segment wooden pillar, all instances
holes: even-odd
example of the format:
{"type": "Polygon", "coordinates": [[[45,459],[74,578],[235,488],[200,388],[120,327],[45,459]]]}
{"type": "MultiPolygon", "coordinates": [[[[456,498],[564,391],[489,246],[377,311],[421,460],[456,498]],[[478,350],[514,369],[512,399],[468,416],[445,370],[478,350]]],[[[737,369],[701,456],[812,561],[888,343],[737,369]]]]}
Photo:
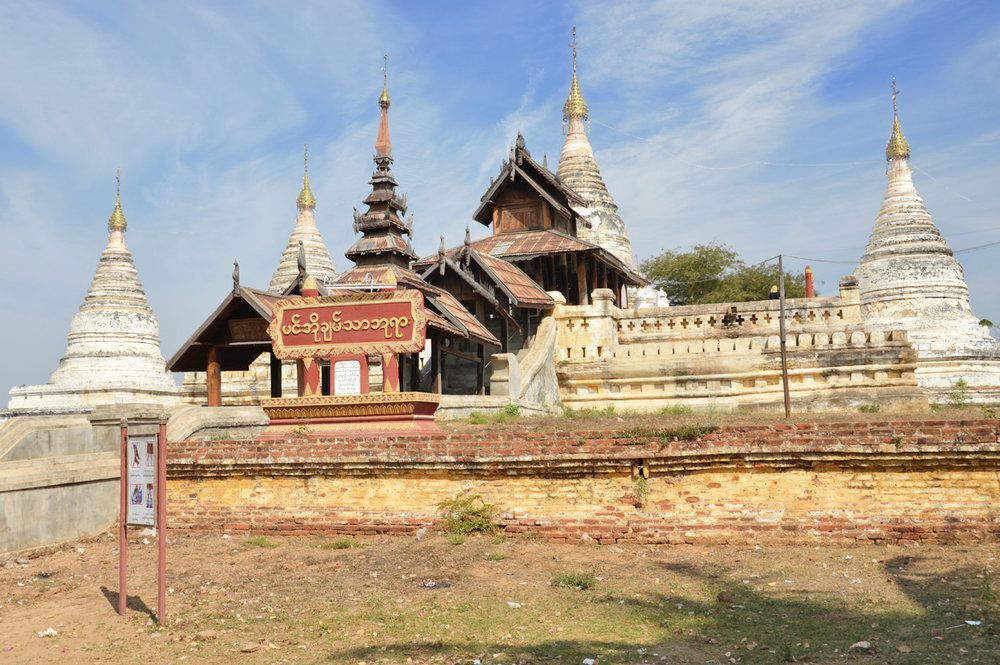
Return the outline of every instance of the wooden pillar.
{"type": "Polygon", "coordinates": [[[586,263],[584,255],[576,255],[576,268],[577,286],[578,292],[577,296],[579,305],[584,305],[588,304],[586,274],[586,263]]]}
{"type": "Polygon", "coordinates": [[[486,349],[485,344],[478,344],[478,351],[477,376],[477,395],[485,395],[485,380],[486,358],[486,349]]]}
{"type": "Polygon", "coordinates": [[[506,317],[502,316],[500,318],[500,331],[501,353],[508,353],[509,331],[508,329],[509,323],[506,317]]]}
{"type": "Polygon", "coordinates": [[[600,264],[600,284],[601,288],[608,288],[608,272],[606,264],[600,264]]]}
{"type": "Polygon", "coordinates": [[[598,283],[598,263],[595,261],[590,261],[590,271],[589,280],[590,284],[588,292],[588,296],[592,295],[593,291],[597,289],[598,283]]]}
{"type": "Polygon", "coordinates": [[[442,394],[443,381],[442,374],[443,369],[442,365],[441,346],[441,341],[439,336],[434,336],[431,340],[431,393],[442,394]]]}
{"type": "Polygon", "coordinates": [[[541,258],[532,259],[532,263],[534,264],[534,274],[535,280],[545,291],[545,285],[544,272],[541,258]]]}
{"type": "Polygon", "coordinates": [[[570,295],[569,291],[570,291],[569,264],[568,255],[564,253],[560,256],[561,260],[562,276],[562,288],[561,292],[568,302],[570,295]]]}
{"type": "Polygon", "coordinates": [[[270,394],[272,398],[280,398],[282,395],[282,364],[280,359],[276,357],[272,351],[270,354],[270,394]]]}
{"type": "Polygon", "coordinates": [[[207,397],[207,405],[210,407],[217,407],[222,405],[221,388],[221,365],[218,358],[218,348],[213,346],[208,349],[208,354],[206,371],[207,397]]]}

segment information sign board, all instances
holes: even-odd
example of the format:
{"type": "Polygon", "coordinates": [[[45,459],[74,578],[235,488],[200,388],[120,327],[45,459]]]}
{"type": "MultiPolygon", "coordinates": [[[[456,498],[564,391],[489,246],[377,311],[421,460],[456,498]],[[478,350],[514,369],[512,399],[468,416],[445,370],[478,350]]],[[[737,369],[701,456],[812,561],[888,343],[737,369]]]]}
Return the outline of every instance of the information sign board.
{"type": "Polygon", "coordinates": [[[157,435],[128,435],[126,449],[127,457],[127,525],[155,526],[156,449],[157,445],[157,435]]]}

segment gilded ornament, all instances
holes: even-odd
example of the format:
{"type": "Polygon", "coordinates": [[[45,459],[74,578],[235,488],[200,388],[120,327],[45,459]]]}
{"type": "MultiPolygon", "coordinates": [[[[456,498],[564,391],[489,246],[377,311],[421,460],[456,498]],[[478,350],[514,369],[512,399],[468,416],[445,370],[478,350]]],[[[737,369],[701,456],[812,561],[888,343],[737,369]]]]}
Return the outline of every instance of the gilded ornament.
{"type": "Polygon", "coordinates": [[[316,200],[311,190],[309,181],[308,170],[308,145],[306,145],[304,152],[304,171],[302,188],[297,199],[297,204],[300,209],[306,208],[315,209],[316,205],[316,200]]]}

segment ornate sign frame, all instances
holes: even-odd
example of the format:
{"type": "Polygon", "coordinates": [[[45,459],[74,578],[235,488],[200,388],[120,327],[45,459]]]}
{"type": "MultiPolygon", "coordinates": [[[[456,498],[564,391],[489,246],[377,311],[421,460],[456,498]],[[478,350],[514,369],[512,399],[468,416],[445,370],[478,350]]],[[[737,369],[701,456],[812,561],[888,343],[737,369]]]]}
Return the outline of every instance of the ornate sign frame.
{"type": "Polygon", "coordinates": [[[296,359],[326,357],[355,354],[391,354],[419,352],[424,349],[428,319],[424,306],[424,296],[420,291],[412,289],[365,293],[356,293],[318,297],[302,296],[279,300],[273,308],[273,318],[267,329],[273,344],[273,352],[279,359],[296,359]],[[286,345],[282,328],[285,313],[300,310],[313,312],[358,306],[378,311],[376,305],[403,303],[409,304],[410,333],[408,337],[396,340],[307,344],[286,345]]]}

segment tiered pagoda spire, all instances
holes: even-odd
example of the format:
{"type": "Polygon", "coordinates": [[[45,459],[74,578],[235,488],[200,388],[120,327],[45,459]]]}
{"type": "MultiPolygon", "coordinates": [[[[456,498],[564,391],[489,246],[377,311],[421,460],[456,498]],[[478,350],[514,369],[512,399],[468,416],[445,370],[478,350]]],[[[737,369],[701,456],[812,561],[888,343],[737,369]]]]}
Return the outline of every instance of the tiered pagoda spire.
{"type": "Polygon", "coordinates": [[[995,343],[972,313],[962,267],[947,244],[913,183],[910,162],[910,148],[902,131],[897,104],[898,90],[893,80],[892,93],[893,122],[890,137],[886,145],[887,185],[882,205],[857,271],[862,305],[867,320],[876,324],[907,329],[911,337],[928,350],[977,347],[994,348],[995,343]]]}
{"type": "Polygon", "coordinates": [[[298,213],[295,226],[289,238],[279,263],[270,282],[269,291],[273,293],[281,293],[298,278],[298,267],[297,262],[300,242],[304,248],[309,273],[321,282],[337,280],[338,274],[333,266],[330,255],[317,225],[315,217],[316,200],[310,187],[308,165],[308,146],[304,148],[304,166],[302,186],[297,199],[298,213]]]}
{"type": "Polygon", "coordinates": [[[613,253],[627,265],[634,268],[636,264],[624,224],[618,214],[618,207],[604,183],[588,138],[586,124],[589,120],[589,108],[580,89],[577,71],[577,55],[576,30],[574,25],[571,45],[573,68],[572,79],[568,95],[563,107],[563,120],[567,131],[557,170],[557,176],[579,194],[588,208],[581,212],[587,223],[578,228],[578,237],[596,243],[613,253]]]}
{"type": "Polygon", "coordinates": [[[46,385],[17,388],[11,391],[10,409],[67,409],[125,402],[171,404],[177,401],[175,384],[165,369],[165,362],[161,352],[158,322],[148,303],[125,239],[127,222],[122,209],[119,176],[114,207],[108,221],[108,242],[100,257],[97,269],[83,303],[71,321],[66,353],[46,385]]]}
{"type": "Polygon", "coordinates": [[[362,202],[369,208],[365,213],[354,212],[354,232],[363,234],[344,254],[360,267],[379,265],[393,265],[408,269],[410,262],[418,258],[408,239],[412,234],[412,223],[403,220],[407,207],[406,196],[396,194],[397,183],[391,171],[393,161],[388,112],[391,102],[387,87],[387,64],[383,69],[383,89],[379,97],[380,117],[374,160],[376,167],[371,179],[372,191],[362,202]]]}

